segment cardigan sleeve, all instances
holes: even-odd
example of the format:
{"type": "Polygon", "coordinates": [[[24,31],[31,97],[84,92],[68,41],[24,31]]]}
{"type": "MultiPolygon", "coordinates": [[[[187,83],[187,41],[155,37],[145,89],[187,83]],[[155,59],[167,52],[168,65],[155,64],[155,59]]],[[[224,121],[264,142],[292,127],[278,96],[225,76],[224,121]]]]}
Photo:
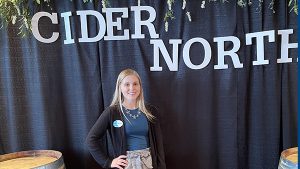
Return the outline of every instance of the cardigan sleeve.
{"type": "Polygon", "coordinates": [[[158,168],[159,169],[166,169],[165,159],[165,155],[164,151],[162,135],[159,121],[157,120],[156,119],[155,128],[155,133],[157,140],[158,153],[157,156],[158,162],[157,160],[158,168]]]}
{"type": "Polygon", "coordinates": [[[154,133],[156,141],[157,151],[157,169],[166,169],[165,156],[164,148],[163,143],[163,139],[160,124],[158,116],[158,109],[153,106],[150,107],[151,113],[157,118],[155,118],[153,123],[154,125],[154,133]]]}
{"type": "Polygon", "coordinates": [[[110,157],[109,157],[106,144],[107,144],[106,140],[106,136],[107,130],[110,126],[109,124],[110,114],[110,110],[108,107],[100,116],[89,132],[87,137],[86,139],[86,143],[90,153],[97,162],[99,164],[104,168],[110,168],[112,160],[114,160],[110,157]]]}

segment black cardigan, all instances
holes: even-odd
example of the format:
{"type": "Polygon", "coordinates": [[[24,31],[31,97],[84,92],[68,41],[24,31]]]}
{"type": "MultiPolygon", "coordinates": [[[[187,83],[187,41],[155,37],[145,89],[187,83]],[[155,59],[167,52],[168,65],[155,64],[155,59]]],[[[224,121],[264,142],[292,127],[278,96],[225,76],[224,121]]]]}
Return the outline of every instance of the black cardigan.
{"type": "MultiPolygon", "coordinates": [[[[91,129],[86,139],[86,143],[90,152],[96,161],[104,168],[110,168],[111,163],[113,159],[121,155],[126,155],[126,138],[124,129],[124,125],[120,127],[114,127],[112,123],[116,120],[120,120],[124,123],[124,119],[120,110],[117,106],[110,106],[104,110],[94,125],[91,129]]],[[[159,122],[156,117],[153,122],[148,121],[149,129],[149,136],[150,152],[152,157],[152,161],[153,169],[166,169],[164,153],[162,136],[159,122]]],[[[157,117],[157,109],[152,106],[147,106],[147,108],[153,115],[157,117]]]]}

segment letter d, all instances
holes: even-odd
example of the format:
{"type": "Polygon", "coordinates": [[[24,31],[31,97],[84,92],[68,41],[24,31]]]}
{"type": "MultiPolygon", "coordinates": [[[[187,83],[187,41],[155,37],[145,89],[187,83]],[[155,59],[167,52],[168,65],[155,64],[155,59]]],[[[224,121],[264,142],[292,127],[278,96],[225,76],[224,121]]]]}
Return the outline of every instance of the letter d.
{"type": "Polygon", "coordinates": [[[89,10],[85,10],[81,11],[76,11],[77,15],[80,15],[81,27],[82,38],[78,38],[79,42],[94,42],[98,41],[102,39],[105,33],[106,29],[106,25],[104,17],[98,12],[97,11],[89,10]],[[97,35],[97,36],[90,38],[88,37],[87,22],[87,15],[92,15],[96,17],[99,23],[99,31],[97,35]]]}

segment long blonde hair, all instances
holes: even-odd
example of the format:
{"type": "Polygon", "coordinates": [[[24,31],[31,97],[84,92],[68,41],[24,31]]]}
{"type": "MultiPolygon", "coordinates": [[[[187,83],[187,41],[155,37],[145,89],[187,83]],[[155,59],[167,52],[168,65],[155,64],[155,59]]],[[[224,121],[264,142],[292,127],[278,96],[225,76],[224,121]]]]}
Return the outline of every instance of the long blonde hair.
{"type": "Polygon", "coordinates": [[[147,118],[149,121],[153,121],[154,118],[155,120],[155,116],[153,116],[151,112],[146,108],[144,101],[143,89],[140,76],[139,75],[137,72],[131,69],[126,69],[122,71],[119,74],[116,82],[115,91],[113,97],[113,99],[110,105],[111,106],[118,106],[121,112],[124,114],[122,107],[122,104],[124,100],[124,97],[122,93],[121,94],[121,89],[120,84],[121,86],[122,81],[126,76],[133,75],[137,77],[139,81],[140,87],[140,93],[138,97],[137,98],[137,105],[140,111],[145,114],[147,118]]]}

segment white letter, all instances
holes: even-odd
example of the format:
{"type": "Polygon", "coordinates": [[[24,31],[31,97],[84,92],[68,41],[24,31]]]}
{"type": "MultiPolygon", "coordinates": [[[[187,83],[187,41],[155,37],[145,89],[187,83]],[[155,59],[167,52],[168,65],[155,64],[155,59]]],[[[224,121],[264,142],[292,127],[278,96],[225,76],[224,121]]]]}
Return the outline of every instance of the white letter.
{"type": "Polygon", "coordinates": [[[225,64],[224,57],[226,55],[231,56],[233,63],[234,67],[237,68],[242,68],[244,64],[240,63],[239,56],[235,53],[239,50],[240,46],[240,42],[238,38],[233,36],[228,36],[226,37],[218,37],[214,38],[214,42],[217,42],[218,47],[218,64],[214,66],[214,69],[226,69],[228,68],[228,64],[225,64]],[[233,44],[233,48],[229,51],[225,51],[225,44],[224,46],[225,41],[231,41],[233,44]]]}
{"type": "Polygon", "coordinates": [[[150,71],[162,71],[162,67],[159,66],[159,48],[168,66],[170,71],[177,71],[178,69],[178,47],[182,42],[182,40],[178,39],[179,40],[173,39],[174,40],[170,39],[168,43],[173,44],[173,63],[168,52],[162,40],[158,39],[160,40],[150,40],[150,44],[153,44],[154,46],[154,66],[152,67],[150,67],[150,71]]]}
{"type": "Polygon", "coordinates": [[[119,12],[123,13],[122,18],[128,18],[128,8],[107,8],[102,12],[106,12],[107,31],[107,36],[104,36],[104,40],[128,40],[129,38],[129,30],[127,29],[124,30],[124,36],[114,36],[113,33],[114,27],[117,27],[117,30],[122,30],[121,23],[121,18],[117,18],[117,21],[115,22],[112,21],[112,13],[115,12],[119,12]]]}
{"type": "Polygon", "coordinates": [[[156,16],[156,12],[154,8],[149,6],[131,6],[131,11],[134,11],[135,21],[135,34],[133,34],[130,36],[134,39],[143,38],[145,38],[145,35],[143,34],[141,34],[141,26],[144,25],[148,27],[151,38],[159,38],[159,34],[156,33],[154,25],[150,22],[152,22],[155,20],[156,16]],[[145,10],[149,12],[149,19],[144,21],[141,21],[141,11],[144,10],[145,10]]]}
{"type": "Polygon", "coordinates": [[[106,29],[106,25],[104,17],[98,12],[93,10],[84,10],[82,11],[77,11],[77,15],[80,15],[81,24],[81,28],[82,38],[79,38],[79,42],[95,42],[101,40],[105,33],[106,29]],[[91,15],[96,17],[99,23],[99,31],[97,35],[98,36],[92,37],[94,38],[90,38],[88,37],[87,22],[87,15],[91,15]]]}
{"type": "Polygon", "coordinates": [[[51,37],[47,39],[42,37],[39,31],[38,24],[40,18],[44,16],[50,18],[53,24],[58,24],[58,22],[57,13],[52,13],[52,16],[50,13],[46,12],[37,12],[32,18],[31,24],[32,26],[32,32],[35,38],[39,41],[45,43],[51,43],[57,40],[59,36],[59,33],[54,31],[51,37]]]}
{"type": "Polygon", "coordinates": [[[257,54],[257,60],[255,61],[253,61],[253,65],[260,65],[269,64],[269,60],[265,60],[264,57],[264,36],[268,36],[269,41],[267,42],[275,42],[275,34],[274,30],[270,30],[272,31],[267,31],[251,33],[246,34],[246,45],[251,45],[252,43],[252,38],[256,38],[257,54]]]}
{"type": "Polygon", "coordinates": [[[289,34],[293,34],[293,29],[289,29],[285,30],[278,30],[278,34],[281,35],[282,39],[281,37],[281,58],[279,59],[277,59],[277,63],[285,63],[292,62],[292,58],[288,58],[288,49],[291,48],[298,48],[298,43],[289,43],[289,34]]]}
{"type": "Polygon", "coordinates": [[[194,69],[201,69],[207,66],[209,63],[211,59],[211,49],[210,45],[207,40],[206,40],[202,38],[193,38],[186,42],[186,43],[183,49],[183,59],[185,63],[189,68],[194,69]],[[191,45],[195,42],[199,42],[203,45],[205,53],[203,63],[199,65],[195,65],[191,62],[189,53],[191,45]]]}
{"type": "Polygon", "coordinates": [[[72,14],[71,12],[63,12],[65,13],[61,13],[61,17],[64,19],[65,29],[66,36],[66,40],[64,40],[64,44],[69,44],[74,43],[74,39],[72,39],[71,33],[70,22],[69,17],[73,15],[72,14]]]}

